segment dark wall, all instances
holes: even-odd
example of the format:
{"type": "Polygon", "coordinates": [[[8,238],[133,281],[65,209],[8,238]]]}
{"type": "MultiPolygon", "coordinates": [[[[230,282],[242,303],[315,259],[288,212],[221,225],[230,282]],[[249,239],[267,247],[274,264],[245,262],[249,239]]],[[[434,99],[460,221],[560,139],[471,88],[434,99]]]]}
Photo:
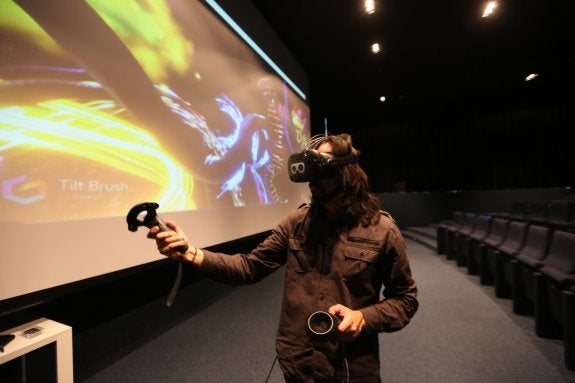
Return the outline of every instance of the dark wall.
{"type": "MultiPolygon", "coordinates": [[[[352,115],[342,117],[338,124],[332,123],[329,134],[350,133],[357,148],[361,151],[360,164],[366,171],[370,178],[373,190],[380,193],[398,191],[420,192],[425,191],[518,189],[545,188],[575,186],[575,174],[572,170],[573,156],[572,130],[575,126],[575,112],[571,106],[536,106],[518,109],[481,111],[473,110],[462,113],[437,112],[422,113],[418,110],[406,111],[405,115],[395,118],[381,118],[366,125],[358,125],[352,115]]],[[[324,133],[316,125],[314,134],[324,133]]]]}
{"type": "Polygon", "coordinates": [[[476,191],[433,192],[419,193],[378,193],[383,209],[391,214],[402,229],[408,226],[423,226],[450,219],[454,210],[467,211],[481,213],[489,213],[509,211],[515,202],[525,202],[546,201],[566,199],[575,200],[575,193],[573,189],[557,188],[541,189],[520,189],[476,191]]]}

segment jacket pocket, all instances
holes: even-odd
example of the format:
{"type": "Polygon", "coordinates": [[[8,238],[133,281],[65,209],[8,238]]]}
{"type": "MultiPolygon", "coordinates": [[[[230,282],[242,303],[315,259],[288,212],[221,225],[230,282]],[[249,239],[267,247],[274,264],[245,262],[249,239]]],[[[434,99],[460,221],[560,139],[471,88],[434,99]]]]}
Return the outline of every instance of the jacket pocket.
{"type": "Polygon", "coordinates": [[[308,272],[312,269],[313,262],[312,258],[313,254],[310,250],[305,248],[302,238],[289,237],[289,254],[287,262],[287,267],[299,273],[303,273],[308,272]]]}
{"type": "Polygon", "coordinates": [[[375,272],[375,268],[377,261],[379,250],[380,249],[373,246],[360,246],[353,244],[348,244],[343,246],[343,252],[344,258],[342,268],[342,277],[346,280],[358,278],[368,278],[375,272]]]}

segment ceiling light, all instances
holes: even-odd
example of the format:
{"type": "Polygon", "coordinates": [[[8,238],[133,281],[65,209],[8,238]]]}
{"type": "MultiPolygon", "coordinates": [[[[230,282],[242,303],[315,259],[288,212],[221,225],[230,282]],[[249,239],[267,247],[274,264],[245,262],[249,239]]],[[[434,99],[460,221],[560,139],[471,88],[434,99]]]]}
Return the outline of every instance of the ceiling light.
{"type": "Polygon", "coordinates": [[[372,43],[371,49],[373,53],[379,53],[381,50],[380,44],[378,43],[374,43],[373,45],[372,43]]]}
{"type": "Polygon", "coordinates": [[[538,74],[536,73],[532,73],[527,76],[526,77],[524,81],[531,81],[538,77],[538,74]]]}
{"type": "Polygon", "coordinates": [[[386,101],[386,97],[385,96],[381,96],[379,99],[381,103],[384,103],[386,101]]]}
{"type": "Polygon", "coordinates": [[[499,5],[498,1],[489,1],[484,9],[484,11],[482,17],[487,17],[491,15],[494,11],[495,8],[499,5]]]}
{"type": "Polygon", "coordinates": [[[364,2],[365,12],[368,14],[373,14],[375,11],[375,1],[373,0],[365,0],[364,2]]]}

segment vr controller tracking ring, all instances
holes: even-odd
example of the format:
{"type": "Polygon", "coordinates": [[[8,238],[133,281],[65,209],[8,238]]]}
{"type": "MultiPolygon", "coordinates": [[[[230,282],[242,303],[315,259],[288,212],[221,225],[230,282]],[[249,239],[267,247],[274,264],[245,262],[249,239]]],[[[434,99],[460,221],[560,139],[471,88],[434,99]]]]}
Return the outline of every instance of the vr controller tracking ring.
{"type": "Polygon", "coordinates": [[[325,311],[316,311],[308,317],[306,329],[309,337],[316,340],[325,341],[337,340],[337,327],[339,322],[339,318],[325,311]]]}

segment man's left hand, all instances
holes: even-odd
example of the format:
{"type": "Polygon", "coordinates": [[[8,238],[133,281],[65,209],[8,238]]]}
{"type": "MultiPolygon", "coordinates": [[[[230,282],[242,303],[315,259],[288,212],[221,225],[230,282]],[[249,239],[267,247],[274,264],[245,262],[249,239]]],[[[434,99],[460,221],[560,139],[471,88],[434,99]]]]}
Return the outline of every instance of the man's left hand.
{"type": "Polygon", "coordinates": [[[328,312],[342,319],[338,327],[338,333],[340,341],[348,342],[354,340],[362,331],[365,325],[365,320],[362,313],[360,311],[354,310],[340,304],[337,304],[329,308],[328,312]]]}

